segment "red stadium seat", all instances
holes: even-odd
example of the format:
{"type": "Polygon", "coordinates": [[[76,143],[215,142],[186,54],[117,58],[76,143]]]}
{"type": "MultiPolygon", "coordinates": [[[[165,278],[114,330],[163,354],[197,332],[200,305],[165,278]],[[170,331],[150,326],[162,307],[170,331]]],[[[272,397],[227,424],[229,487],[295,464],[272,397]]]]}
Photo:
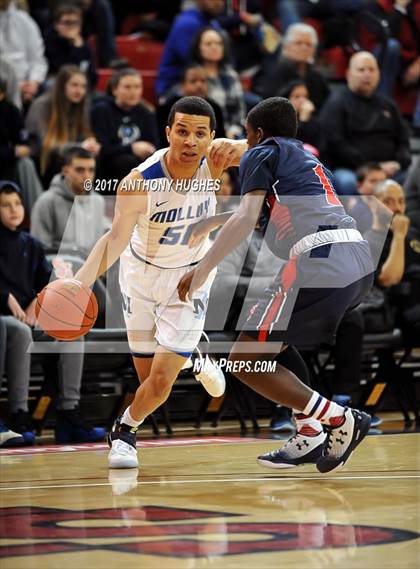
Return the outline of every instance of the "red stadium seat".
{"type": "Polygon", "coordinates": [[[342,47],[336,46],[322,52],[321,57],[322,63],[328,68],[330,73],[329,78],[333,80],[345,80],[346,76],[346,71],[350,55],[347,53],[345,51],[342,47]]]}
{"type": "Polygon", "coordinates": [[[98,68],[97,71],[98,79],[96,87],[96,90],[100,92],[105,92],[108,82],[113,73],[113,70],[108,68],[98,68]]]}
{"type": "Polygon", "coordinates": [[[116,39],[117,50],[120,57],[128,60],[131,66],[137,69],[148,70],[156,70],[159,65],[163,50],[163,44],[138,35],[132,35],[128,36],[117,36],[116,39]]]}

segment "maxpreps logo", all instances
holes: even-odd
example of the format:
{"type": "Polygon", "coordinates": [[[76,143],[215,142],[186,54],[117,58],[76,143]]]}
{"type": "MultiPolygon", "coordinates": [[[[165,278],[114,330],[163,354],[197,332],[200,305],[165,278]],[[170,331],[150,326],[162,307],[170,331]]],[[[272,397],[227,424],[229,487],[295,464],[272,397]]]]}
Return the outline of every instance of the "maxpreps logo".
{"type": "Polygon", "coordinates": [[[101,550],[182,558],[248,554],[312,549],[360,547],[393,543],[416,539],[418,534],[410,531],[382,527],[358,525],[311,523],[239,522],[240,514],[199,510],[149,506],[141,508],[99,509],[79,511],[36,507],[16,507],[3,509],[0,524],[0,538],[5,541],[25,540],[25,543],[0,545],[0,557],[8,557],[101,550]],[[138,538],[129,542],[126,538],[138,538]],[[116,542],[116,538],[121,538],[121,543],[116,542]]]}

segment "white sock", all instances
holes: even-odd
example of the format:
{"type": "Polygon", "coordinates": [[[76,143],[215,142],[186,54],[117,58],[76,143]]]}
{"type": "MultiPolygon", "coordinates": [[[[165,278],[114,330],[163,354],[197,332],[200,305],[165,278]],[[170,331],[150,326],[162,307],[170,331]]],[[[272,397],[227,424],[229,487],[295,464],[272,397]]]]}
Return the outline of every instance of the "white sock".
{"type": "Polygon", "coordinates": [[[122,417],[121,422],[128,425],[132,427],[137,427],[144,421],[137,421],[133,419],[129,411],[130,407],[130,406],[126,408],[122,417]]]}
{"type": "Polygon", "coordinates": [[[344,415],[345,409],[336,403],[325,398],[315,391],[314,391],[309,401],[306,406],[301,412],[305,415],[309,416],[319,421],[324,424],[335,426],[341,424],[344,419],[344,415]]]}

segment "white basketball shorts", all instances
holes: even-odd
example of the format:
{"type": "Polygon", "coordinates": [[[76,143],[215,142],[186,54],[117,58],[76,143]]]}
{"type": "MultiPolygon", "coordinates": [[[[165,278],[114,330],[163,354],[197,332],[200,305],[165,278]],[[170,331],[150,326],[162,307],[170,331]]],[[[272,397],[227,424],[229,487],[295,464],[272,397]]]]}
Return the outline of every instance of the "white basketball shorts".
{"type": "Polygon", "coordinates": [[[189,357],[200,341],[204,325],[210,289],[216,274],[216,268],[211,272],[208,279],[201,288],[192,293],[192,297],[186,302],[181,301],[178,294],[177,286],[181,277],[193,267],[185,267],[174,269],[157,268],[135,257],[128,246],[120,258],[120,271],[119,278],[123,299],[123,307],[129,345],[133,355],[141,357],[153,355],[158,344],[169,350],[189,357]]]}

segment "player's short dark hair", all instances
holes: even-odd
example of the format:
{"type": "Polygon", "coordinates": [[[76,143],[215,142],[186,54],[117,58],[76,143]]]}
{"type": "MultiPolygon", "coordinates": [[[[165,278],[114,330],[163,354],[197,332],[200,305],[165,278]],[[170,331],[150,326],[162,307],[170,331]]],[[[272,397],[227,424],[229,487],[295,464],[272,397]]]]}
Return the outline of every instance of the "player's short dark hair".
{"type": "Polygon", "coordinates": [[[186,114],[208,116],[210,119],[210,132],[216,129],[216,120],[213,108],[211,106],[205,99],[195,96],[186,96],[188,97],[183,97],[174,103],[170,111],[168,118],[168,123],[169,127],[172,127],[177,112],[186,114]]]}
{"type": "Polygon", "coordinates": [[[263,130],[265,137],[278,136],[292,138],[296,136],[298,125],[297,115],[295,109],[288,99],[281,97],[270,97],[260,102],[254,107],[250,111],[247,116],[247,123],[256,131],[258,127],[263,130]]]}
{"type": "Polygon", "coordinates": [[[65,145],[61,152],[61,162],[62,166],[66,166],[71,164],[74,158],[89,159],[93,159],[94,157],[92,153],[79,145],[69,144],[70,145],[65,145]]]}
{"type": "Polygon", "coordinates": [[[358,182],[363,182],[367,176],[371,171],[376,171],[380,170],[381,171],[383,170],[381,166],[378,162],[371,161],[366,163],[361,166],[358,167],[356,171],[356,177],[358,182]]]}
{"type": "Polygon", "coordinates": [[[8,180],[0,180],[0,195],[5,194],[12,194],[14,193],[18,195],[22,202],[22,195],[21,191],[19,187],[15,182],[8,180]]]}

